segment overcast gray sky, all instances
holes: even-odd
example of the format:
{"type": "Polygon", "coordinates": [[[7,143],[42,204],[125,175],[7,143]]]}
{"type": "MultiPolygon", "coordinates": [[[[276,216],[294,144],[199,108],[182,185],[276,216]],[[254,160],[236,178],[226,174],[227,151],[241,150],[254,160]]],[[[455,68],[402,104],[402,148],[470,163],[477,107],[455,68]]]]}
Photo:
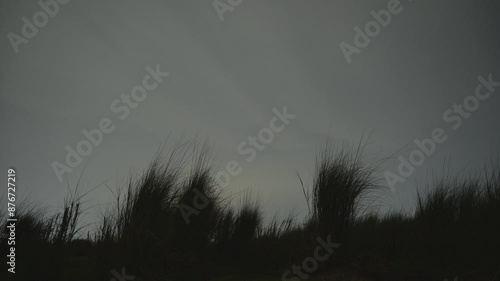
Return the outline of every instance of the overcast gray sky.
{"type": "MultiPolygon", "coordinates": [[[[406,158],[415,148],[414,139],[430,138],[433,128],[443,128],[449,138],[392,193],[387,187],[380,195],[379,202],[386,208],[409,208],[415,199],[416,182],[423,181],[430,172],[442,170],[443,161],[447,160],[452,171],[479,169],[500,144],[500,87],[454,131],[443,119],[443,112],[474,94],[480,75],[500,81],[499,4],[495,1],[444,1],[400,0],[401,13],[392,15],[390,22],[348,63],[339,46],[343,41],[354,46],[355,27],[364,28],[373,18],[369,11],[386,9],[390,0],[360,1],[246,0],[222,14],[223,22],[211,0],[73,1],[63,5],[33,37],[18,45],[17,54],[7,34],[12,33],[22,36],[23,16],[33,23],[33,15],[42,9],[36,1],[3,1],[0,5],[1,39],[0,94],[1,165],[5,180],[8,167],[17,169],[18,196],[25,194],[44,205],[60,206],[66,193],[66,184],[59,181],[51,164],[56,161],[64,164],[67,145],[74,148],[85,138],[80,131],[98,128],[100,120],[109,117],[115,127],[84,161],[89,160],[83,179],[83,189],[89,189],[107,179],[111,188],[126,181],[130,171],[139,172],[144,168],[170,133],[172,141],[185,132],[189,138],[197,135],[209,138],[218,152],[221,169],[230,160],[239,161],[243,172],[231,178],[228,192],[249,188],[261,196],[264,209],[270,215],[291,210],[304,214],[306,207],[296,172],[309,181],[314,169],[315,153],[327,136],[356,143],[364,132],[373,132],[365,154],[367,160],[401,155],[406,158]],[[171,73],[122,121],[111,109],[112,102],[142,82],[147,66],[171,73]],[[269,125],[275,107],[281,110],[286,105],[288,113],[297,115],[250,163],[237,150],[239,144],[269,125]]],[[[113,195],[104,187],[88,195],[89,204],[106,204],[113,195]]],[[[398,159],[386,161],[379,174],[382,179],[385,171],[397,171],[398,159]]],[[[80,165],[72,172],[63,175],[74,184],[85,166],[80,165]]],[[[231,1],[219,0],[227,6],[231,1]]]]}

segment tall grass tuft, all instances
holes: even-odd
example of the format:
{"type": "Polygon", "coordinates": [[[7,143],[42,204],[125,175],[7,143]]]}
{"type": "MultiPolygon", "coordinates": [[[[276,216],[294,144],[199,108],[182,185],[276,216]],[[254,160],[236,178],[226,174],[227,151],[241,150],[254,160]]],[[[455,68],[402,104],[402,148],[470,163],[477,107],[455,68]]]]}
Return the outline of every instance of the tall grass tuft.
{"type": "Polygon", "coordinates": [[[150,253],[164,251],[169,248],[168,240],[172,232],[172,219],[177,207],[182,170],[186,164],[187,147],[180,140],[170,154],[164,156],[162,147],[144,172],[138,178],[130,177],[124,194],[119,190],[115,195],[116,203],[114,210],[103,215],[102,220],[95,233],[95,241],[101,245],[111,246],[115,243],[122,249],[126,249],[127,253],[140,257],[145,261],[151,260],[150,253]]]}
{"type": "MultiPolygon", "coordinates": [[[[137,180],[130,180],[127,192],[123,202],[120,202],[121,198],[118,198],[118,208],[117,227],[118,241],[126,246],[137,245],[139,240],[144,243],[157,241],[162,237],[166,236],[169,230],[168,228],[172,214],[175,208],[175,201],[179,176],[179,171],[176,167],[172,167],[172,162],[161,162],[161,158],[155,158],[141,177],[137,180]]],[[[142,248],[147,245],[141,245],[142,248]]]]}
{"type": "Polygon", "coordinates": [[[200,145],[195,143],[192,153],[192,164],[189,173],[182,183],[179,193],[178,206],[175,210],[173,224],[173,237],[176,247],[182,249],[189,251],[197,252],[204,251],[215,238],[217,230],[216,228],[223,215],[223,210],[220,198],[220,190],[217,189],[218,185],[212,175],[212,164],[209,155],[209,148],[207,143],[200,145]]]}
{"type": "Polygon", "coordinates": [[[230,243],[234,228],[235,216],[233,209],[230,208],[226,208],[221,216],[217,226],[217,232],[215,241],[219,249],[219,250],[226,251],[230,248],[230,243]]]}
{"type": "Polygon", "coordinates": [[[364,166],[361,161],[364,143],[362,139],[357,148],[353,150],[348,147],[338,147],[328,141],[317,159],[317,165],[316,172],[313,184],[312,199],[312,223],[317,229],[321,235],[333,235],[338,242],[345,238],[353,224],[356,216],[361,210],[362,204],[362,200],[367,193],[377,188],[376,181],[374,175],[376,169],[375,165],[364,166]]]}
{"type": "Polygon", "coordinates": [[[48,227],[52,230],[51,239],[52,243],[59,245],[64,245],[72,241],[78,231],[77,227],[79,222],[78,218],[79,218],[82,212],[81,206],[81,202],[75,199],[70,199],[65,201],[63,212],[56,215],[56,216],[49,220],[48,227]]]}
{"type": "Polygon", "coordinates": [[[260,231],[262,227],[262,213],[260,209],[259,200],[257,199],[252,199],[251,194],[247,192],[243,197],[241,205],[238,210],[236,217],[234,221],[234,228],[232,238],[234,244],[240,247],[244,247],[251,239],[256,238],[260,231]]]}

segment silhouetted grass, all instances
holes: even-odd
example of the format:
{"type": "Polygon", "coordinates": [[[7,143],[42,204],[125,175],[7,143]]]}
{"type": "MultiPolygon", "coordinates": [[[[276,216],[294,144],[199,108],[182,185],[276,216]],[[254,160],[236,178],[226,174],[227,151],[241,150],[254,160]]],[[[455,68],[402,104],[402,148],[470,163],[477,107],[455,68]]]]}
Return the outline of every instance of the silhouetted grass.
{"type": "MultiPolygon", "coordinates": [[[[362,163],[363,141],[355,148],[327,143],[317,158],[317,167],[309,194],[301,181],[306,199],[310,208],[310,216],[300,223],[291,215],[281,220],[276,216],[265,223],[259,198],[253,198],[247,192],[237,207],[232,207],[227,198],[221,198],[221,189],[214,177],[214,164],[210,157],[208,145],[196,142],[186,143],[180,141],[166,158],[161,150],[142,174],[131,177],[124,191],[115,194],[116,204],[102,216],[102,221],[97,225],[93,241],[78,240],[82,210],[81,196],[76,196],[77,191],[69,193],[61,212],[49,217],[34,204],[25,204],[18,214],[17,234],[26,249],[34,250],[37,254],[30,256],[26,250],[20,251],[21,261],[38,271],[24,273],[25,280],[68,280],[91,279],[110,280],[110,269],[127,268],[127,273],[146,280],[211,280],[218,276],[231,275],[251,275],[256,272],[281,273],[284,269],[300,263],[306,258],[312,256],[318,244],[315,239],[332,235],[334,241],[342,244],[337,253],[319,266],[318,273],[336,270],[353,270],[374,280],[404,280],[408,277],[442,279],[450,273],[477,281],[480,275],[492,277],[498,272],[500,242],[500,167],[495,164],[484,167],[482,174],[465,178],[445,177],[426,184],[417,194],[415,212],[409,213],[392,211],[384,215],[376,213],[364,214],[366,200],[378,187],[374,173],[379,166],[362,163]],[[60,263],[60,268],[49,270],[53,262],[60,263]]],[[[4,232],[6,215],[3,208],[0,213],[4,232]]]]}
{"type": "MultiPolygon", "coordinates": [[[[46,211],[36,204],[27,200],[16,200],[15,221],[15,240],[7,241],[7,239],[3,239],[1,249],[3,253],[9,253],[11,248],[15,246],[16,262],[16,280],[37,280],[41,276],[47,280],[57,279],[61,271],[51,269],[55,262],[62,268],[69,266],[68,256],[69,257],[68,247],[81,230],[80,219],[82,212],[82,205],[81,200],[83,196],[78,196],[78,184],[74,191],[70,191],[66,197],[63,205],[63,209],[52,215],[48,215],[46,211]]],[[[6,221],[8,213],[2,213],[4,219],[1,225],[4,238],[9,237],[10,231],[5,227],[11,223],[6,221]]]]}
{"type": "Polygon", "coordinates": [[[445,265],[461,263],[469,263],[473,261],[472,256],[480,255],[484,259],[492,259],[497,248],[500,245],[492,233],[500,233],[500,206],[497,195],[500,188],[500,181],[498,175],[498,166],[492,165],[484,169],[483,173],[466,179],[453,179],[447,178],[437,182],[434,188],[424,194],[418,193],[417,207],[415,215],[415,221],[419,235],[418,239],[421,244],[421,248],[439,252],[445,265]]]}
{"type": "Polygon", "coordinates": [[[282,237],[284,235],[290,232],[295,226],[295,218],[291,215],[290,215],[286,218],[281,220],[275,215],[271,220],[268,225],[264,227],[261,236],[261,238],[273,239],[278,239],[282,237]]]}
{"type": "Polygon", "coordinates": [[[313,213],[312,217],[313,227],[317,227],[319,234],[326,236],[331,234],[338,241],[343,240],[347,235],[349,230],[352,226],[356,217],[359,213],[363,197],[369,192],[377,188],[376,181],[374,174],[377,166],[371,165],[363,165],[361,160],[363,149],[363,140],[361,140],[357,148],[343,147],[336,146],[331,142],[327,142],[318,158],[317,166],[313,184],[312,197],[312,207],[313,213]]]}
{"type": "Polygon", "coordinates": [[[249,241],[257,237],[262,229],[262,211],[260,210],[259,201],[252,199],[250,193],[246,193],[244,197],[236,215],[234,221],[234,225],[233,232],[231,236],[231,241],[234,249],[242,254],[241,251],[245,251],[245,247],[249,247],[248,246],[249,241]]]}
{"type": "Polygon", "coordinates": [[[211,170],[206,161],[206,154],[197,159],[193,168],[188,177],[183,183],[178,203],[179,205],[174,214],[174,235],[175,243],[182,249],[189,249],[195,252],[204,250],[215,237],[217,224],[223,215],[219,194],[216,188],[216,182],[211,174],[211,170]],[[189,212],[192,208],[193,213],[189,212]]]}

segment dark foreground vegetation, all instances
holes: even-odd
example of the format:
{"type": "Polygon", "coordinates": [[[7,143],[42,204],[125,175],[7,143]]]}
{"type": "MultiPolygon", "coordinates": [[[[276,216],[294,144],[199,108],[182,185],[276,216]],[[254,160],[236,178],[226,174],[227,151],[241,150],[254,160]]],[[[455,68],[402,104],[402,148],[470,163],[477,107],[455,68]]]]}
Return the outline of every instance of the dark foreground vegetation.
{"type": "MultiPolygon", "coordinates": [[[[7,273],[5,263],[0,280],[80,280],[97,281],[120,280],[116,275],[125,272],[130,280],[302,280],[296,273],[282,275],[294,265],[301,266],[306,258],[313,257],[319,238],[341,244],[326,260],[317,263],[317,269],[306,277],[310,280],[444,280],[500,280],[500,168],[494,163],[484,168],[482,173],[467,179],[444,178],[427,185],[419,194],[415,211],[410,214],[395,212],[384,215],[366,212],[368,205],[373,203],[370,196],[378,187],[375,173],[378,165],[367,165],[361,162],[361,146],[352,150],[328,145],[319,155],[313,182],[302,184],[310,212],[305,221],[297,221],[293,216],[264,220],[258,201],[248,194],[236,199],[241,204],[233,204],[221,195],[221,189],[214,177],[215,172],[206,145],[181,145],[166,157],[161,153],[141,175],[130,180],[127,187],[116,194],[114,207],[104,214],[96,227],[82,226],[79,220],[84,211],[83,198],[77,191],[70,192],[61,213],[49,217],[35,204],[27,204],[18,211],[16,250],[16,275],[7,273]]],[[[9,246],[3,240],[1,252],[4,258],[9,246]]],[[[6,221],[6,208],[2,208],[2,224],[6,221]]]]}

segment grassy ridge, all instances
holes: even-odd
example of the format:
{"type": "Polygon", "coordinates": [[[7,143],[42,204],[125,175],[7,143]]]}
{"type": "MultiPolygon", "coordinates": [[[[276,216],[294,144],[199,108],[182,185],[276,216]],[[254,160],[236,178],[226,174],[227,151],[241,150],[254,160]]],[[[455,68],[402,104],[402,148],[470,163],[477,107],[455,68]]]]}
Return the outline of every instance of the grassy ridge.
{"type": "MultiPolygon", "coordinates": [[[[370,192],[379,188],[375,175],[378,166],[362,164],[362,145],[354,149],[327,144],[319,155],[316,171],[310,190],[304,187],[304,194],[310,208],[310,216],[300,223],[292,216],[282,219],[275,217],[265,224],[258,200],[246,193],[238,207],[232,207],[228,199],[221,196],[221,189],[215,179],[207,145],[197,143],[179,144],[167,157],[159,153],[142,175],[130,180],[126,189],[116,195],[114,208],[105,213],[92,235],[83,240],[75,238],[79,230],[79,219],[82,213],[82,196],[70,193],[60,213],[48,218],[37,206],[29,205],[18,212],[17,249],[18,280],[111,280],[110,270],[126,267],[128,273],[140,280],[215,280],[225,276],[257,276],[268,273],[279,277],[284,270],[312,255],[316,245],[316,238],[331,235],[335,241],[342,244],[338,252],[320,265],[317,275],[345,276],[343,280],[352,280],[345,272],[354,272],[364,280],[405,280],[410,277],[442,280],[452,274],[461,276],[463,280],[479,280],[480,276],[495,278],[500,263],[500,172],[498,165],[489,165],[481,175],[462,180],[446,178],[427,185],[426,191],[418,193],[416,210],[413,214],[393,213],[383,216],[376,214],[363,215],[363,203],[370,192]]],[[[2,251],[7,252],[7,245],[2,242],[2,251]]],[[[230,280],[241,280],[234,277],[226,277],[230,280]]]]}

